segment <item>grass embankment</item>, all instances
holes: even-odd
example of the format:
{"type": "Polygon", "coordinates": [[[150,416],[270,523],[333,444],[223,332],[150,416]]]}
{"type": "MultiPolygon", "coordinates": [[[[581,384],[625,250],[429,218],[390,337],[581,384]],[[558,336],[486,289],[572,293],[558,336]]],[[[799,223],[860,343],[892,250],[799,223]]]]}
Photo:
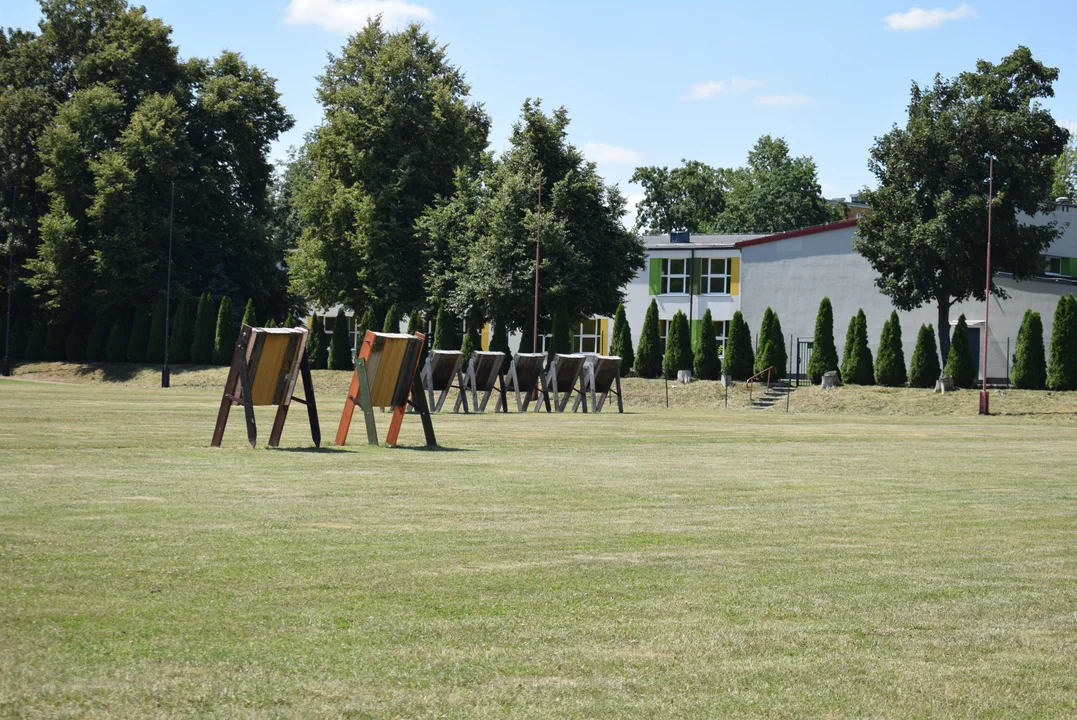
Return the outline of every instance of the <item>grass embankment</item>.
{"type": "MultiPolygon", "coordinates": [[[[1073,649],[1077,643],[1077,491],[1074,480],[1077,427],[1068,417],[913,418],[675,410],[596,415],[438,416],[435,423],[444,452],[363,447],[311,451],[302,412],[291,415],[281,451],[244,449],[243,424],[234,416],[223,450],[207,449],[220,389],[154,389],[112,385],[76,386],[0,381],[0,716],[564,717],[1053,717],[1077,712],[1073,649]]],[[[332,437],[340,396],[323,393],[323,436],[332,437]]],[[[402,443],[420,443],[419,423],[408,418],[402,443]]],[[[273,411],[258,409],[263,443],[273,411]]]]}
{"type": "MultiPolygon", "coordinates": [[[[788,410],[795,413],[856,415],[973,416],[978,414],[978,390],[964,390],[943,394],[921,389],[847,386],[826,391],[803,385],[789,397],[788,410]]],[[[736,383],[726,391],[719,382],[699,381],[686,385],[656,380],[625,378],[623,384],[627,407],[638,409],[666,408],[667,393],[670,409],[744,410],[750,407],[749,393],[743,383],[736,383]]],[[[33,363],[18,366],[15,371],[16,378],[54,382],[84,384],[117,383],[139,388],[155,388],[160,386],[160,367],[125,364],[84,365],[60,363],[33,363]]],[[[1077,416],[1077,394],[1042,391],[992,390],[991,411],[1003,415],[1077,416]]],[[[225,367],[181,367],[172,369],[171,384],[177,388],[222,389],[227,371],[225,367]]],[[[313,371],[316,394],[337,403],[346,393],[351,373],[336,371],[313,371]]],[[[770,412],[785,412],[787,405],[785,398],[778,398],[770,412]]],[[[757,399],[765,388],[757,384],[753,394],[757,399]]]]}

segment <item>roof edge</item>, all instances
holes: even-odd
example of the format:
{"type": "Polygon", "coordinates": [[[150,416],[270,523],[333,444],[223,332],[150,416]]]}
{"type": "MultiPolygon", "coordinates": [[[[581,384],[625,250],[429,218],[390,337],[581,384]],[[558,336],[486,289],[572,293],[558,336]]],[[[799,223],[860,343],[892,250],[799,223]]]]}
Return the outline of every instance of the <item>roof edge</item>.
{"type": "Polygon", "coordinates": [[[813,226],[738,242],[733,246],[738,249],[799,237],[830,231],[854,227],[859,223],[857,218],[840,221],[813,226]]]}

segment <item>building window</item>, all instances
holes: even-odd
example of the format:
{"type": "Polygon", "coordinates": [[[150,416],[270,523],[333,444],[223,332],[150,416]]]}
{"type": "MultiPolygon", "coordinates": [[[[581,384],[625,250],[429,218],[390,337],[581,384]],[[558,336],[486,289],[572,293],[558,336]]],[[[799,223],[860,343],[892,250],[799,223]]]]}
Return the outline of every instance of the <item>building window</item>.
{"type": "Polygon", "coordinates": [[[727,342],[730,321],[714,321],[713,325],[715,332],[715,336],[719,357],[724,358],[726,342],[727,342]]]}
{"type": "Polygon", "coordinates": [[[323,319],[324,325],[324,329],[326,334],[332,334],[335,323],[335,316],[324,316],[323,319]]]}
{"type": "Polygon", "coordinates": [[[598,318],[584,319],[578,328],[574,341],[574,351],[580,353],[597,354],[601,352],[601,322],[598,318]]]}
{"type": "Polygon", "coordinates": [[[725,258],[704,258],[702,261],[701,294],[718,294],[725,295],[729,294],[729,280],[730,260],[725,258]]]}
{"type": "Polygon", "coordinates": [[[670,320],[660,320],[658,322],[660,346],[664,354],[664,352],[670,320]]]}
{"type": "Polygon", "coordinates": [[[1062,275],[1062,258],[1058,257],[1045,256],[1045,275],[1062,275]]]}
{"type": "Polygon", "coordinates": [[[688,285],[687,264],[686,259],[661,259],[661,273],[660,294],[686,294],[688,285]]]}

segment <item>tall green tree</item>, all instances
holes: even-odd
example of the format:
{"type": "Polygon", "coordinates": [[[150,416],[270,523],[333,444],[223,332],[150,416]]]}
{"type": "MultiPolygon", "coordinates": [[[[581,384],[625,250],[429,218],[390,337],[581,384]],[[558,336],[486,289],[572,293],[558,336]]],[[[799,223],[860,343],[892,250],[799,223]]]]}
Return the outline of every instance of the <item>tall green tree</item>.
{"type": "Polygon", "coordinates": [[[307,349],[308,361],[312,369],[323,370],[328,368],[328,347],[323,318],[319,315],[315,314],[312,318],[307,341],[307,349]]]}
{"type": "Polygon", "coordinates": [[[670,322],[667,334],[666,348],[663,360],[663,370],[667,379],[675,379],[680,370],[692,370],[693,362],[693,355],[691,343],[691,333],[687,317],[682,311],[678,310],[670,322]]]}
{"type": "Polygon", "coordinates": [[[1077,205],[1077,138],[1071,135],[1069,142],[1055,163],[1053,181],[1049,199],[1053,200],[1064,197],[1070,204],[1077,205]]]}
{"type": "Polygon", "coordinates": [[[174,184],[176,201],[173,282],[177,290],[252,295],[263,308],[287,301],[284,249],[273,246],[265,229],[271,165],[268,160],[270,145],[294,123],[281,106],[273,78],[227,51],[216,58],[180,60],[168,26],[123,0],[43,1],[38,33],[11,31],[0,44],[0,154],[20,160],[19,186],[25,189],[23,208],[30,216],[21,280],[41,304],[66,322],[87,321],[100,313],[126,313],[150,303],[165,279],[171,190],[174,184]]]}
{"type": "Polygon", "coordinates": [[[69,363],[79,363],[85,361],[85,355],[87,336],[82,325],[76,324],[68,329],[64,354],[64,360],[69,363]]]}
{"type": "Polygon", "coordinates": [[[336,315],[333,326],[333,331],[329,345],[328,366],[330,370],[350,370],[354,369],[352,358],[353,343],[350,331],[350,320],[342,306],[336,315]]]}
{"type": "Polygon", "coordinates": [[[219,307],[215,329],[212,360],[213,364],[220,365],[230,365],[238,336],[234,323],[231,299],[227,296],[223,296],[219,307]]]}
{"type": "Polygon", "coordinates": [[[709,307],[704,313],[700,326],[700,340],[695,350],[693,366],[694,377],[701,380],[718,380],[721,376],[722,363],[718,353],[718,348],[711,311],[709,307]]]}
{"type": "Polygon", "coordinates": [[[128,340],[126,359],[133,363],[146,363],[146,355],[149,339],[152,312],[149,306],[136,310],[132,327],[128,340]]]}
{"type": "Polygon", "coordinates": [[[539,101],[525,101],[520,120],[514,125],[508,149],[496,159],[489,159],[477,172],[459,172],[453,194],[438,201],[418,222],[428,264],[427,299],[430,304],[446,302],[457,315],[472,307],[479,307],[486,317],[500,318],[513,330],[529,331],[532,327],[535,298],[536,239],[541,244],[539,316],[548,319],[563,304],[571,317],[610,316],[624,299],[624,288],[645,262],[642,241],[622,226],[627,202],[616,186],[607,185],[578,149],[568,142],[569,115],[563,107],[546,114],[539,101]],[[541,189],[541,226],[537,208],[541,189]]]}
{"type": "Polygon", "coordinates": [[[620,303],[616,312],[611,336],[610,354],[621,358],[620,372],[622,376],[627,376],[634,364],[635,358],[630,325],[627,320],[624,305],[620,303]]]}
{"type": "Polygon", "coordinates": [[[561,305],[555,309],[551,323],[551,341],[548,348],[548,356],[552,359],[555,354],[571,354],[573,349],[573,323],[567,306],[561,305]]]}
{"type": "Polygon", "coordinates": [[[463,354],[462,361],[464,369],[466,369],[472,354],[476,351],[481,351],[481,333],[482,327],[486,322],[479,311],[473,309],[468,312],[466,319],[466,328],[460,348],[463,354]]]}
{"type": "Polygon", "coordinates": [[[400,333],[401,315],[395,304],[390,307],[385,316],[382,331],[384,333],[400,333]]]}
{"type": "Polygon", "coordinates": [[[63,326],[55,322],[49,322],[46,328],[45,341],[43,353],[45,362],[56,362],[63,361],[65,352],[67,335],[63,326]]]}
{"type": "Polygon", "coordinates": [[[910,387],[919,388],[932,388],[941,375],[941,367],[936,343],[934,330],[932,326],[922,324],[918,333],[917,340],[911,360],[908,381],[910,387]]]}
{"type": "Polygon", "coordinates": [[[1042,320],[1040,314],[1031,310],[1026,310],[1017,338],[1014,361],[1011,373],[1011,381],[1017,389],[1041,389],[1046,385],[1047,371],[1042,320]]]}
{"type": "Polygon", "coordinates": [[[754,374],[754,364],[755,358],[752,346],[751,331],[741,312],[736,310],[730,324],[730,330],[723,363],[724,373],[729,375],[735,380],[746,380],[754,374]]]}
{"type": "Polygon", "coordinates": [[[121,362],[125,361],[127,356],[128,336],[125,322],[121,319],[117,319],[115,323],[110,330],[105,350],[105,357],[108,362],[121,362]]]}
{"type": "Polygon", "coordinates": [[[433,346],[434,349],[446,350],[454,350],[459,349],[460,340],[458,339],[457,328],[457,320],[444,305],[438,307],[435,323],[433,346]]]}
{"type": "Polygon", "coordinates": [[[505,357],[502,366],[502,370],[507,372],[512,359],[512,355],[509,344],[508,331],[506,325],[495,320],[493,326],[491,339],[489,348],[491,352],[501,352],[505,357]]]}
{"type": "Polygon", "coordinates": [[[177,300],[177,308],[170,329],[171,336],[169,340],[169,362],[179,365],[191,362],[191,357],[190,353],[194,338],[193,328],[191,318],[191,302],[187,297],[181,296],[177,300]]]}
{"type": "Polygon", "coordinates": [[[833,309],[829,297],[823,297],[817,315],[813,339],[812,354],[808,364],[807,372],[811,382],[815,384],[820,384],[824,373],[839,370],[839,364],[834,340],[833,327],[833,309]]]}
{"type": "Polygon", "coordinates": [[[843,381],[848,382],[847,369],[856,344],[856,336],[858,321],[858,315],[853,315],[850,320],[847,330],[843,347],[841,366],[840,370],[843,381]]]}
{"type": "Polygon", "coordinates": [[[258,326],[257,316],[254,305],[253,299],[249,299],[245,307],[244,313],[241,320],[240,326],[246,325],[252,327],[258,326]]]}
{"type": "Polygon", "coordinates": [[[331,56],[316,92],[324,111],[324,122],[312,133],[306,151],[312,166],[312,179],[301,188],[297,199],[304,230],[291,265],[294,287],[307,298],[324,306],[342,303],[353,308],[394,303],[408,311],[423,304],[425,264],[420,240],[416,236],[415,221],[436,198],[452,196],[457,168],[477,168],[487,143],[490,120],[480,104],[471,102],[463,73],[448,61],[445,50],[416,23],[399,32],[387,32],[377,17],[349,39],[338,55],[331,56]]]}
{"type": "Polygon", "coordinates": [[[769,367],[773,367],[772,379],[780,379],[785,376],[788,359],[784,335],[777,314],[768,306],[764,313],[759,336],[758,347],[754,365],[754,374],[764,371],[769,367]]]}
{"type": "Polygon", "coordinates": [[[651,302],[646,313],[643,325],[641,329],[640,338],[635,360],[635,370],[637,375],[643,378],[657,378],[662,371],[663,353],[659,331],[659,322],[657,302],[652,298],[651,302]]]}
{"type": "Polygon", "coordinates": [[[972,354],[968,336],[968,330],[965,316],[961,314],[954,328],[949,355],[944,366],[944,375],[952,378],[956,386],[963,388],[970,388],[974,386],[977,374],[975,360],[972,354]]]}
{"type": "Polygon", "coordinates": [[[365,338],[365,335],[368,330],[377,331],[377,327],[375,325],[374,312],[372,308],[368,307],[362,314],[356,313],[356,336],[359,338],[365,338]]]}
{"type": "Polygon", "coordinates": [[[215,312],[211,295],[207,292],[201,295],[197,309],[190,354],[192,364],[209,365],[213,360],[215,321],[215,312]]]}
{"type": "Polygon", "coordinates": [[[1060,297],[1054,316],[1050,349],[1050,356],[1047,375],[1047,387],[1052,390],[1077,390],[1077,302],[1072,295],[1060,297]]]}
{"type": "Polygon", "coordinates": [[[637,206],[636,231],[654,235],[669,233],[673,231],[703,232],[712,225],[725,206],[725,172],[698,161],[682,160],[682,166],[673,168],[653,166],[636,168],[629,182],[638,184],[643,188],[644,196],[637,206]]]}
{"type": "MultiPolygon", "coordinates": [[[[861,192],[861,198],[874,209],[858,225],[855,246],[879,275],[876,284],[899,309],[907,311],[932,303],[937,308],[939,343],[943,359],[947,359],[951,341],[948,335],[950,307],[971,297],[984,302],[985,284],[989,155],[995,158],[992,267],[1005,269],[1019,281],[1042,273],[1044,253],[1061,231],[1054,223],[1036,224],[1027,218],[1054,207],[1048,199],[1056,162],[1069,137],[1039,100],[1052,97],[1059,71],[1035,60],[1028,48],[1020,47],[997,64],[979,60],[976,70],[949,79],[937,76],[929,88],[913,84],[906,125],[879,138],[872,149],[869,166],[878,181],[878,189],[861,192]]],[[[1006,297],[1004,289],[992,283],[992,295],[1006,297]]]]}
{"type": "Polygon", "coordinates": [[[848,384],[874,385],[874,376],[873,359],[868,342],[867,325],[866,316],[861,308],[850,324],[852,335],[851,343],[846,350],[846,358],[842,368],[842,381],[848,384]]]}
{"type": "Polygon", "coordinates": [[[903,387],[907,381],[907,372],[905,363],[900,322],[896,311],[892,311],[890,318],[884,323],[878,347],[878,351],[875,363],[875,380],[877,385],[889,387],[903,387]]]}
{"type": "Polygon", "coordinates": [[[147,345],[145,352],[146,361],[152,363],[161,363],[164,357],[165,333],[165,309],[166,299],[163,291],[158,294],[153,306],[147,345]]]}
{"type": "Polygon", "coordinates": [[[777,233],[844,219],[842,209],[829,206],[821,193],[816,163],[810,156],[791,157],[788,144],[784,139],[763,135],[749,153],[746,167],[726,172],[728,188],[725,194],[725,208],[704,231],[723,233],[777,233]]]}
{"type": "Polygon", "coordinates": [[[109,328],[104,316],[98,316],[94,321],[86,341],[86,349],[84,355],[86,361],[92,363],[101,362],[105,360],[105,350],[108,337],[109,328]]]}

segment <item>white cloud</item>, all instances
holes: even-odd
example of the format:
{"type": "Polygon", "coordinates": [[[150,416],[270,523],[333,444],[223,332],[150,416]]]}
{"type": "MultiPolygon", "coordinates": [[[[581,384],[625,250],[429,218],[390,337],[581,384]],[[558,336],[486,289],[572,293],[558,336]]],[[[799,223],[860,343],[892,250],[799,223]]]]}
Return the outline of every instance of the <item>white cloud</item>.
{"type": "Polygon", "coordinates": [[[690,87],[689,92],[684,99],[691,100],[700,100],[705,99],[728,92],[745,92],[762,85],[762,81],[734,77],[727,80],[709,81],[695,84],[690,87]]]}
{"type": "Polygon", "coordinates": [[[294,25],[314,24],[327,31],[344,35],[352,33],[362,28],[370,18],[381,15],[385,26],[392,27],[401,25],[411,20],[430,20],[434,15],[428,8],[401,0],[291,0],[286,10],[285,22],[294,25]]]}
{"type": "Polygon", "coordinates": [[[976,12],[968,3],[961,3],[951,10],[940,8],[926,9],[916,6],[904,13],[895,13],[884,17],[889,29],[899,31],[915,31],[935,29],[941,26],[944,22],[976,16],[976,12]]]}
{"type": "Polygon", "coordinates": [[[773,94],[769,95],[760,95],[755,98],[756,104],[768,106],[794,106],[810,104],[815,101],[810,97],[802,94],[773,94]]]}
{"type": "Polygon", "coordinates": [[[624,164],[632,164],[640,162],[643,156],[640,152],[630,148],[620,147],[605,143],[588,142],[582,146],[582,153],[589,159],[597,163],[624,164]]]}

